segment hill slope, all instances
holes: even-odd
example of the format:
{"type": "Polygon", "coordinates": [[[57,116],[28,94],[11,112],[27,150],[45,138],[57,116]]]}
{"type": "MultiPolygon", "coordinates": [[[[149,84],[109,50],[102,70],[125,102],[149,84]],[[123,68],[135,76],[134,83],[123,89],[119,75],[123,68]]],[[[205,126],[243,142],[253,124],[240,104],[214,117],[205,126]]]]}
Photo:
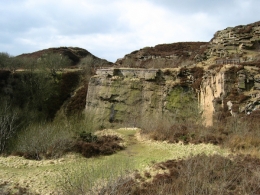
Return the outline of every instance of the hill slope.
{"type": "Polygon", "coordinates": [[[77,65],[80,61],[82,59],[88,57],[92,57],[93,59],[98,61],[98,63],[102,64],[111,65],[112,63],[104,59],[101,59],[95,56],[88,51],[84,49],[77,47],[61,47],[57,48],[51,48],[38,51],[32,53],[22,54],[17,57],[27,57],[39,59],[42,55],[50,53],[57,53],[66,56],[72,61],[72,65],[77,65]]]}

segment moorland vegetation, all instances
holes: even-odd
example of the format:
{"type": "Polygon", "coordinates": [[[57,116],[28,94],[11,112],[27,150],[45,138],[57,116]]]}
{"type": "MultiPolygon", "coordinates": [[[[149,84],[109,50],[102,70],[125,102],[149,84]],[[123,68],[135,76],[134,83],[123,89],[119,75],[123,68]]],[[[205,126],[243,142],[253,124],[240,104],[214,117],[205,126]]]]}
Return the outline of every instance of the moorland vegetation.
{"type": "MultiPolygon", "coordinates": [[[[66,56],[55,53],[47,53],[36,59],[27,57],[14,57],[6,53],[0,53],[0,148],[1,158],[6,159],[14,158],[27,159],[26,163],[31,162],[49,162],[55,164],[55,176],[57,180],[45,187],[55,194],[109,194],[113,195],[130,194],[228,194],[260,194],[260,134],[259,112],[255,111],[249,116],[243,115],[235,117],[228,115],[217,117],[214,125],[209,127],[203,126],[203,119],[196,99],[181,86],[173,90],[171,99],[175,104],[168,103],[168,109],[173,111],[171,117],[151,118],[134,122],[139,129],[131,129],[123,128],[115,130],[108,130],[98,131],[100,126],[93,123],[94,114],[86,112],[82,115],[85,105],[89,78],[94,74],[94,70],[98,63],[94,57],[85,57],[80,60],[77,68],[70,66],[74,64],[66,56]],[[185,151],[185,155],[172,155],[173,150],[180,147],[189,148],[189,152],[185,151]],[[65,164],[68,155],[75,156],[67,162],[72,165],[68,168],[65,164]],[[65,162],[58,162],[62,158],[65,162]],[[213,148],[209,151],[208,147],[213,148]],[[170,149],[161,149],[165,147],[170,149]]],[[[38,192],[30,185],[17,182],[14,186],[9,180],[2,178],[0,182],[0,194],[40,194],[45,191],[38,192]]],[[[9,167],[8,162],[0,169],[7,167],[7,171],[17,171],[18,176],[27,165],[9,167]]],[[[198,82],[193,86],[194,90],[198,89],[203,73],[202,68],[192,68],[197,74],[198,82]]],[[[33,172],[38,167],[34,167],[33,172]]]]}

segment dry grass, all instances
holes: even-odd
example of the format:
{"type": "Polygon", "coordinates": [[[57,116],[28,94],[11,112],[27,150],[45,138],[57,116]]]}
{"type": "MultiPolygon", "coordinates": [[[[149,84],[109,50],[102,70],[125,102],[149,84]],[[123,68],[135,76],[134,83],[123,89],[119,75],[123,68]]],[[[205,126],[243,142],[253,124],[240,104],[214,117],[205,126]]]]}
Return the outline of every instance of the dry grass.
{"type": "Polygon", "coordinates": [[[107,130],[97,133],[99,136],[104,135],[117,135],[123,139],[125,144],[127,147],[126,149],[109,156],[101,156],[93,158],[85,158],[78,154],[72,154],[70,153],[58,159],[36,161],[24,159],[24,158],[15,156],[5,157],[0,157],[0,174],[1,182],[8,182],[9,187],[12,188],[17,185],[28,190],[33,193],[46,194],[62,194],[63,189],[62,186],[68,187],[67,182],[71,182],[73,185],[67,190],[71,190],[78,194],[76,189],[72,186],[84,186],[85,192],[89,192],[91,186],[93,190],[102,189],[105,184],[112,186],[116,183],[119,176],[120,180],[128,179],[128,174],[127,170],[131,172],[135,170],[147,170],[149,173],[149,166],[155,163],[173,159],[185,158],[187,155],[192,154],[196,155],[204,152],[210,155],[214,154],[227,155],[229,152],[211,144],[200,144],[196,145],[190,144],[186,145],[180,144],[170,144],[166,142],[163,142],[148,140],[141,136],[139,129],[123,129],[111,130],[107,130]]]}
{"type": "Polygon", "coordinates": [[[219,147],[230,149],[234,152],[238,153],[249,154],[253,152],[255,155],[260,156],[260,131],[259,114],[256,112],[251,115],[243,118],[225,117],[224,123],[222,119],[221,121],[211,127],[206,127],[190,121],[179,122],[166,120],[150,120],[156,122],[151,126],[147,126],[147,128],[143,128],[141,132],[147,137],[153,140],[161,141],[165,141],[169,143],[197,144],[203,143],[207,144],[208,143],[221,146],[219,147]]]}
{"type": "Polygon", "coordinates": [[[105,186],[104,188],[100,190],[103,194],[120,195],[118,194],[142,195],[159,194],[157,195],[184,194],[199,194],[203,195],[224,194],[260,194],[260,160],[249,156],[233,156],[225,157],[218,155],[209,156],[202,154],[203,155],[191,156],[190,158],[182,160],[170,160],[155,164],[151,170],[142,172],[135,172],[133,177],[119,178],[116,183],[105,186]]]}

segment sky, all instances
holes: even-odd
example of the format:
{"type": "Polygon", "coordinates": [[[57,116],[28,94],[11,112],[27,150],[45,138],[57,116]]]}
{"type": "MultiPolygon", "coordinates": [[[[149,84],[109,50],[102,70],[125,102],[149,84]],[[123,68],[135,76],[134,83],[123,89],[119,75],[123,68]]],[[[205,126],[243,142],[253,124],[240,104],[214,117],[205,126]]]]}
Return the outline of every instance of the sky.
{"type": "Polygon", "coordinates": [[[210,41],[216,31],[239,25],[244,25],[255,22],[260,20],[260,14],[259,10],[260,4],[260,0],[0,0],[0,52],[6,52],[14,56],[24,53],[30,53],[36,51],[53,47],[80,47],[87,50],[96,56],[114,62],[128,53],[149,46],[154,46],[158,44],[179,42],[186,41],[210,41]]]}

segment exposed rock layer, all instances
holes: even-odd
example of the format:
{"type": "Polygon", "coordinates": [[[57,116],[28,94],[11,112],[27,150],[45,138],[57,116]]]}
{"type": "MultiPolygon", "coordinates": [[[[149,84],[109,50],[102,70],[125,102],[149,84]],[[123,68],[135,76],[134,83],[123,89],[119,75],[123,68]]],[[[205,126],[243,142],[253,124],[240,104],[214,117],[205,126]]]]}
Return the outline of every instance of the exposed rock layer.
{"type": "Polygon", "coordinates": [[[163,44],[157,45],[154,47],[146,47],[126,55],[122,58],[117,60],[115,64],[120,67],[141,68],[167,68],[165,67],[172,68],[177,67],[181,65],[190,65],[202,60],[201,57],[203,53],[206,48],[207,42],[177,42],[179,43],[163,44]]]}
{"type": "Polygon", "coordinates": [[[111,123],[123,123],[127,125],[135,126],[139,119],[144,120],[167,116],[168,117],[173,117],[176,110],[184,108],[191,100],[188,96],[192,93],[194,97],[198,96],[199,107],[201,108],[205,121],[205,125],[213,125],[214,120],[220,120],[223,114],[236,116],[237,115],[247,115],[259,108],[260,101],[259,80],[259,68],[255,67],[231,65],[225,65],[214,69],[210,69],[203,72],[197,67],[193,68],[157,69],[103,69],[97,71],[97,75],[91,78],[87,98],[86,111],[95,114],[96,122],[105,126],[111,123]],[[176,98],[180,97],[184,100],[182,105],[177,105],[176,98]],[[191,93],[175,92],[180,88],[190,92],[191,93]]]}

